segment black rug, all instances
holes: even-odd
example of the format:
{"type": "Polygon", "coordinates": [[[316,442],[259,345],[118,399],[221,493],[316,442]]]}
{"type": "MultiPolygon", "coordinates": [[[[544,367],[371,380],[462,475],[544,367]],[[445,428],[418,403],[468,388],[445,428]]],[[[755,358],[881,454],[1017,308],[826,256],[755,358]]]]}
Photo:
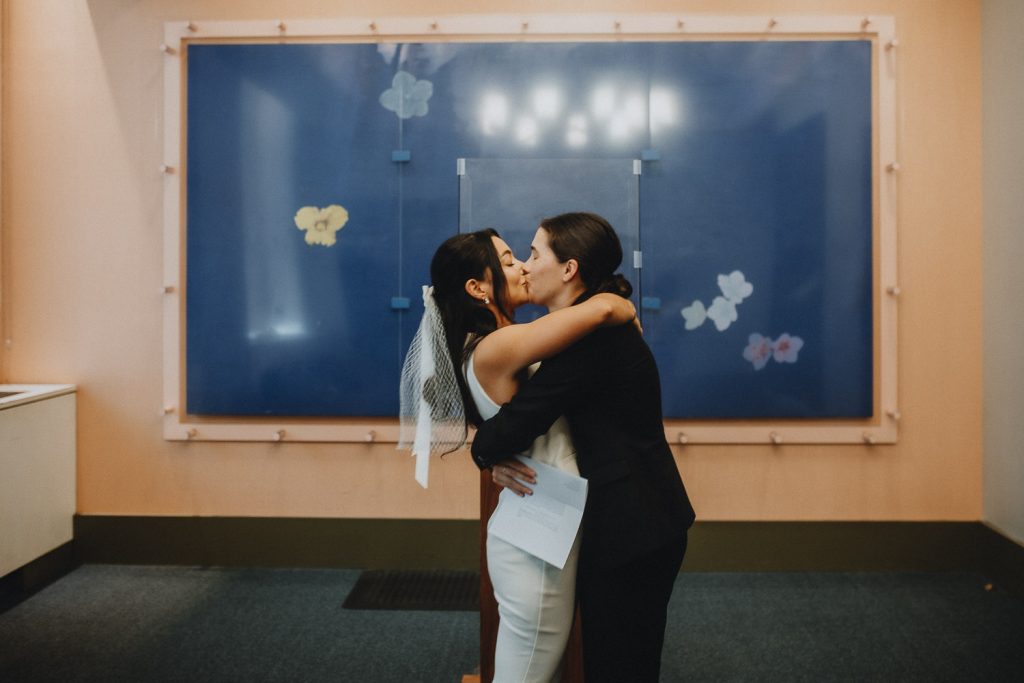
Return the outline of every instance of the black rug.
{"type": "Polygon", "coordinates": [[[364,570],[342,605],[347,609],[381,610],[468,611],[479,611],[480,575],[474,571],[436,570],[364,570]]]}

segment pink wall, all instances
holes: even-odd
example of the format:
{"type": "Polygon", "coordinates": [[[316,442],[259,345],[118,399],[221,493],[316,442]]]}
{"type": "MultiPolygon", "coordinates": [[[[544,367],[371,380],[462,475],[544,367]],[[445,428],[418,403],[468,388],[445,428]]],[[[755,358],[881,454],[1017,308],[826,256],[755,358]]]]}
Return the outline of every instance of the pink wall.
{"type": "MultiPolygon", "coordinates": [[[[408,14],[616,11],[623,3],[604,0],[384,2],[357,7],[335,0],[136,1],[13,0],[7,4],[3,42],[3,335],[12,345],[0,351],[0,379],[10,382],[78,383],[78,511],[87,514],[471,518],[477,514],[477,472],[464,454],[454,453],[432,468],[432,489],[423,492],[412,480],[412,459],[389,444],[166,443],[161,431],[162,143],[162,22],[175,20],[273,19],[408,14]]],[[[838,0],[827,4],[828,13],[895,15],[899,40],[899,269],[902,291],[899,325],[900,442],[892,446],[690,446],[676,454],[701,519],[762,520],[979,520],[982,466],[980,1],[976,0],[838,0]]],[[[817,14],[824,3],[810,0],[650,2],[630,3],[629,12],[817,14]]]]}

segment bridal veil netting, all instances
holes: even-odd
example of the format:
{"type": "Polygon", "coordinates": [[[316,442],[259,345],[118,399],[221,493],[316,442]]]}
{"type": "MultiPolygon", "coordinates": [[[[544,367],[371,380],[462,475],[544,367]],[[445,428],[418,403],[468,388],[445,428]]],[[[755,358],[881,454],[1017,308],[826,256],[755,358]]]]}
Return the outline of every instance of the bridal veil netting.
{"type": "Polygon", "coordinates": [[[423,286],[424,313],[417,331],[411,343],[402,369],[400,387],[400,423],[399,448],[411,448],[416,459],[415,478],[422,487],[427,488],[430,454],[454,451],[466,442],[465,413],[452,361],[448,352],[441,315],[433,296],[433,287],[423,286]]]}

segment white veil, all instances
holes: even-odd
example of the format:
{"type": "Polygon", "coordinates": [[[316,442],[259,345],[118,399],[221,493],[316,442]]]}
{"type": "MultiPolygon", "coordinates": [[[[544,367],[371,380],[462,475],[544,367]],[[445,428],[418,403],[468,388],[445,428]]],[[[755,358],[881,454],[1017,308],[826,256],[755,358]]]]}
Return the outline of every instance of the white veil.
{"type": "Polygon", "coordinates": [[[465,444],[465,412],[452,361],[447,348],[443,323],[433,296],[433,287],[423,286],[424,313],[418,329],[411,343],[402,368],[400,390],[400,431],[398,449],[411,448],[416,459],[415,478],[422,487],[427,488],[430,453],[446,453],[465,444]]]}

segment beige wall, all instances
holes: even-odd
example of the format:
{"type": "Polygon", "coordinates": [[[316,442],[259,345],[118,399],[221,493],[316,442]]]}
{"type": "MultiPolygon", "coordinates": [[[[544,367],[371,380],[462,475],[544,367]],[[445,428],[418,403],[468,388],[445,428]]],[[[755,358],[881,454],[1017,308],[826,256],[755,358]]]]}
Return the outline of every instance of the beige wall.
{"type": "Polygon", "coordinates": [[[984,519],[1024,544],[1024,421],[1021,417],[1024,404],[1024,308],[1020,303],[1024,288],[1024,140],[1024,75],[1024,44],[1019,37],[1024,27],[1024,4],[1017,0],[984,0],[983,20],[984,191],[984,389],[984,519]]]}
{"type": "Polygon", "coordinates": [[[5,54],[7,45],[6,40],[6,14],[7,4],[6,0],[0,0],[0,383],[5,379],[5,356],[4,351],[7,314],[6,300],[7,294],[5,287],[7,280],[5,273],[7,258],[5,249],[7,221],[3,219],[4,210],[3,198],[5,189],[3,180],[6,176],[3,151],[3,115],[5,98],[3,94],[6,86],[6,79],[4,74],[7,61],[5,54]]]}
{"type": "MultiPolygon", "coordinates": [[[[79,384],[79,511],[88,514],[223,515],[464,518],[476,516],[477,474],[465,455],[454,454],[432,469],[432,489],[423,492],[412,481],[412,460],[389,445],[169,443],[161,439],[161,240],[162,56],[158,50],[164,21],[399,14],[622,10],[623,3],[604,0],[442,0],[432,3],[305,1],[11,0],[8,14],[3,132],[6,239],[11,265],[3,274],[10,294],[6,336],[14,341],[2,359],[7,381],[79,384]]],[[[981,211],[980,6],[978,0],[837,0],[826,4],[829,14],[894,14],[899,38],[900,278],[903,291],[899,329],[901,440],[896,446],[687,447],[676,456],[702,519],[905,520],[977,520],[982,510],[981,211]]],[[[818,0],[708,2],[651,0],[629,4],[629,11],[788,14],[822,12],[818,0]]]]}

